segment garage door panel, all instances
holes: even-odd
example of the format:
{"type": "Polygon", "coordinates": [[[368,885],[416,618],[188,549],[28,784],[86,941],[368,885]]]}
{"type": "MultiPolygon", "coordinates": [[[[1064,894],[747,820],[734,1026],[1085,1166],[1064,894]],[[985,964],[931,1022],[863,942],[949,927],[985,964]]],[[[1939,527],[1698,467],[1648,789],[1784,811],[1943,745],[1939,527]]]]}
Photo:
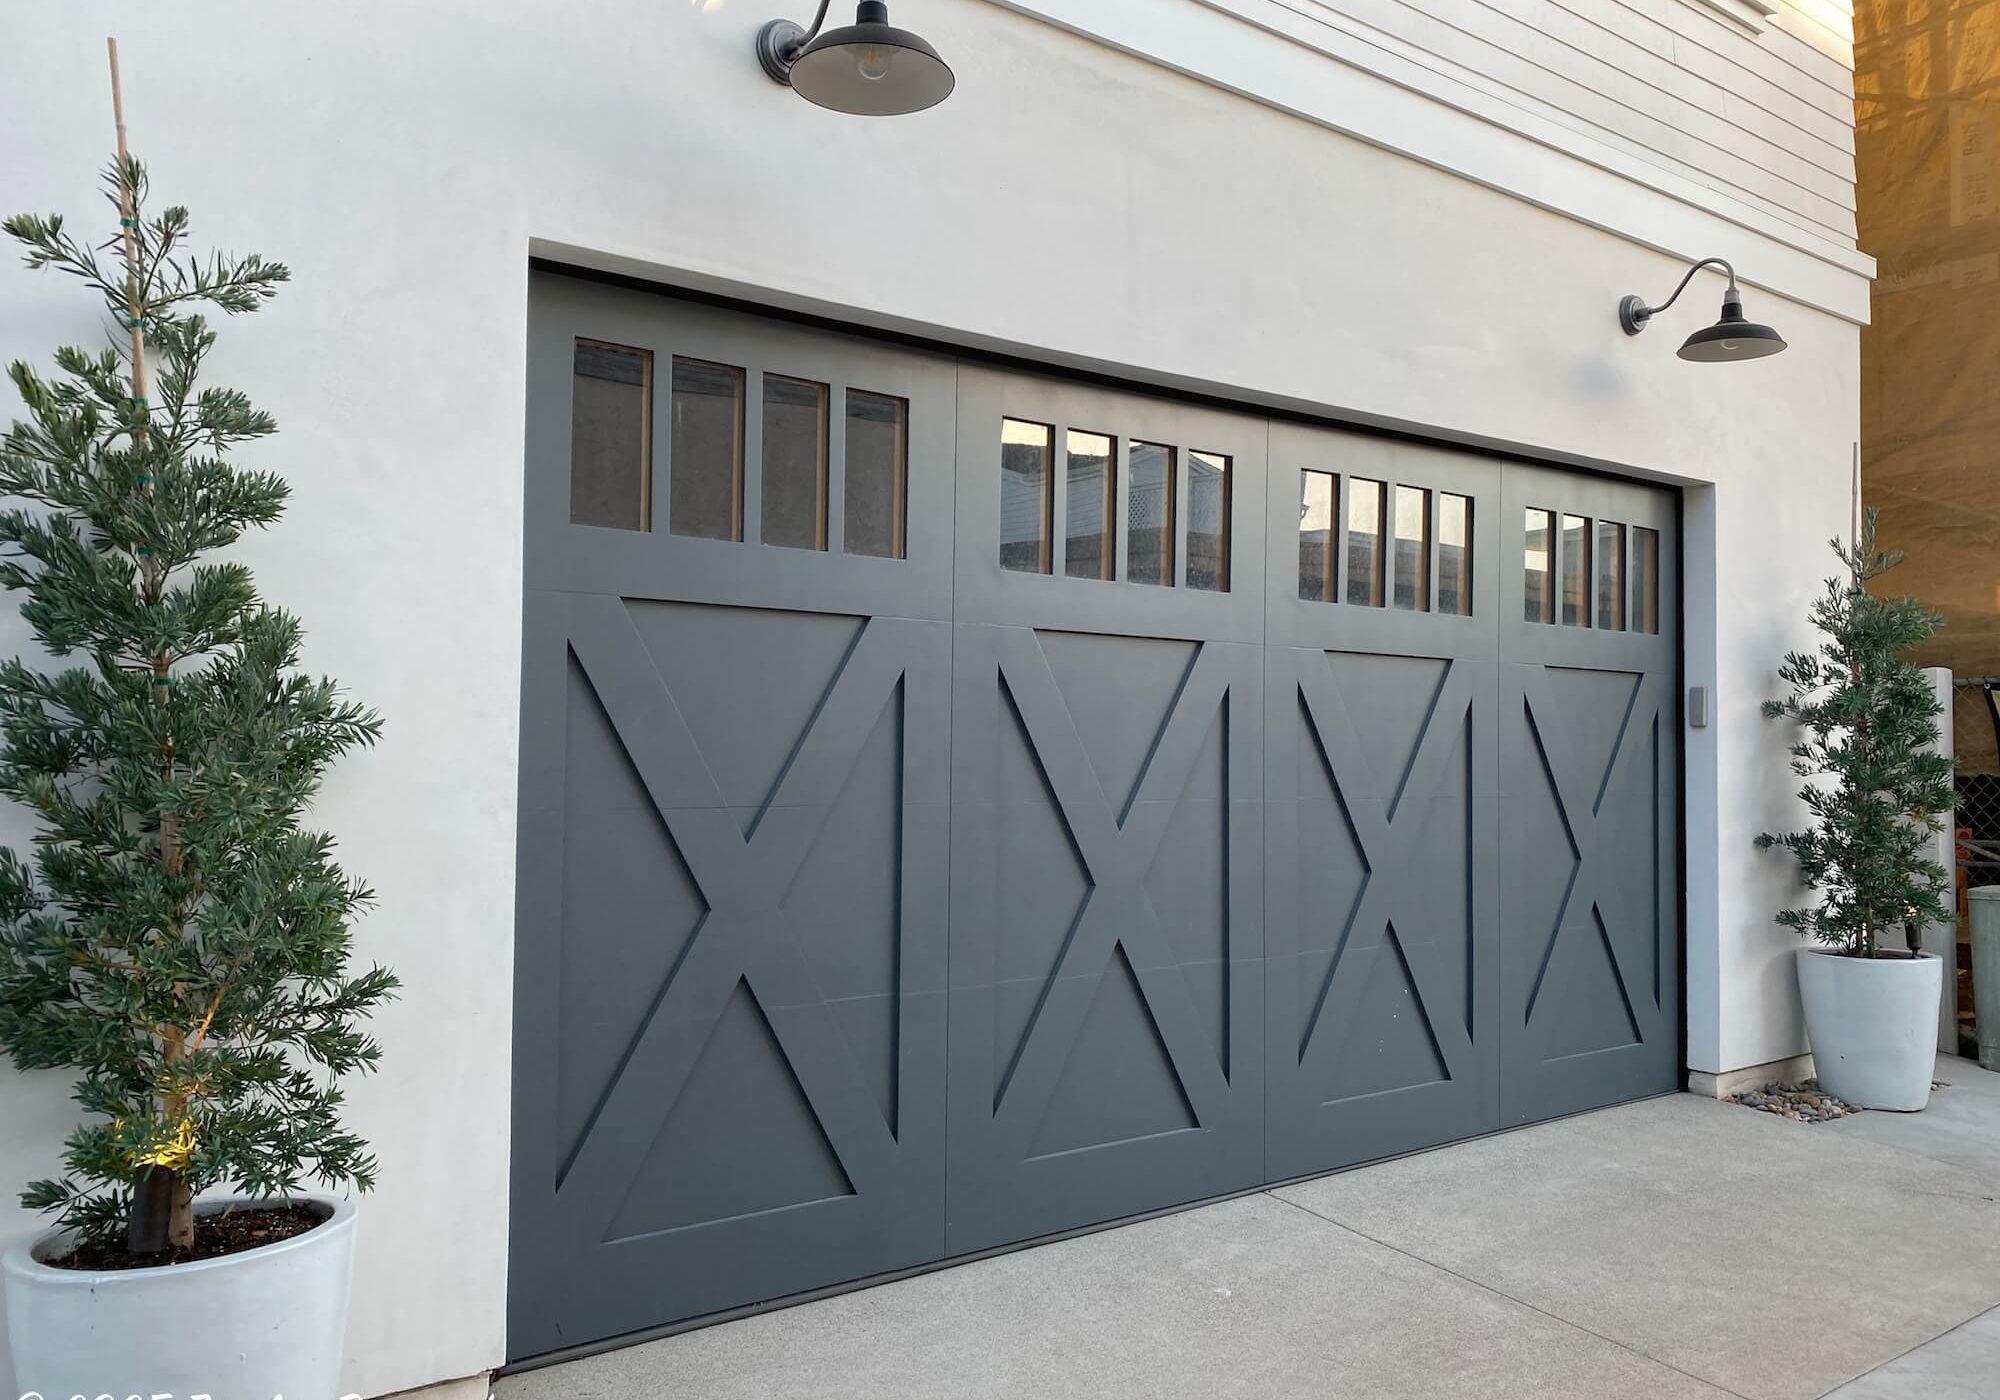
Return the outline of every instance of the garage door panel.
{"type": "Polygon", "coordinates": [[[1264,422],[1157,398],[966,366],[960,378],[952,850],[951,1108],[948,1247],[954,1252],[986,1248],[1256,1184],[1262,1172],[1261,677],[1264,422]]]}
{"type": "Polygon", "coordinates": [[[1503,556],[1524,580],[1521,607],[1504,618],[1503,766],[1504,807],[1502,1111],[1507,1122],[1527,1121],[1675,1088],[1680,1064],[1678,806],[1678,701],[1677,532],[1671,495],[1655,489],[1510,464],[1505,485],[1503,556]]]}
{"type": "Polygon", "coordinates": [[[1509,823],[1510,963],[1523,1021],[1522,1046],[1527,1055],[1555,1058],[1628,1045],[1657,1055],[1674,1044],[1677,1027],[1666,1020],[1667,913],[1660,895],[1659,869],[1665,859],[1660,815],[1669,800],[1659,753],[1663,685],[1650,679],[1612,675],[1600,693],[1610,699],[1595,730],[1605,744],[1593,749],[1590,732],[1579,732],[1575,744],[1556,711],[1549,668],[1518,667],[1522,714],[1515,752],[1523,772],[1510,807],[1522,820],[1509,823]]]}
{"type": "Polygon", "coordinates": [[[1270,843],[1267,913],[1270,1000],[1268,1157],[1273,1178],[1307,1174],[1484,1131],[1497,1121],[1497,657],[1499,465],[1491,459],[1297,424],[1273,424],[1268,566],[1270,843]]]}
{"type": "Polygon", "coordinates": [[[1475,658],[1356,656],[1352,653],[1294,650],[1272,653],[1273,774],[1289,768],[1292,800],[1271,803],[1273,854],[1267,914],[1271,950],[1268,1145],[1271,1175],[1282,1179],[1481,1131],[1493,1123],[1497,971],[1494,952],[1493,663],[1475,658]]]}
{"type": "Polygon", "coordinates": [[[607,1251],[657,1255],[652,1308],[686,1305],[684,1283],[723,1234],[774,1214],[880,1217],[838,1236],[840,1253],[785,1275],[849,1277],[912,1263],[941,1249],[942,847],[936,840],[905,850],[904,832],[936,829],[943,791],[949,628],[905,619],[746,618],[738,629],[702,616],[695,627],[660,628],[666,605],[572,595],[544,611],[566,634],[570,756],[562,793],[565,851],[559,947],[559,1116],[590,1105],[579,1129],[559,1117],[554,1180],[540,1297],[548,1327],[608,1328],[622,1306],[602,1296],[598,1259],[607,1251]],[[786,690],[785,703],[755,706],[745,696],[716,693],[700,628],[716,625],[741,636],[797,641],[782,663],[740,668],[758,688],[786,690]],[[771,733],[722,741],[732,704],[771,733]],[[638,900],[646,890],[680,895],[657,908],[638,900]],[[845,1202],[855,1196],[881,1204],[857,1215],[845,1202]]]}
{"type": "Polygon", "coordinates": [[[523,1356],[922,1262],[942,1253],[950,683],[952,369],[948,361],[545,278],[537,283],[531,341],[515,1125],[510,1351],[523,1356]],[[650,396],[641,427],[618,441],[646,449],[651,496],[615,529],[571,521],[578,437],[570,408],[587,346],[607,346],[643,370],[625,389],[650,396]],[[723,365],[737,390],[720,438],[740,539],[675,534],[679,363],[723,365]],[[849,417],[850,390],[895,398],[902,558],[861,554],[843,516],[849,450],[878,451],[883,420],[849,417]],[[807,424],[771,418],[807,471],[769,479],[792,497],[766,496],[766,411],[804,382],[807,424]],[[766,506],[789,511],[794,548],[766,542],[766,506]]]}
{"type": "Polygon", "coordinates": [[[949,1248],[956,1252],[1043,1234],[1137,1210],[1132,1177],[1101,1176],[1107,1155],[1145,1176],[1144,1198],[1159,1205],[1253,1184],[1261,1164],[1259,1075],[1243,1073],[1243,1048],[1261,1041],[1260,1007],[1241,973],[1260,953],[1237,876],[1259,860],[1255,768],[1233,755],[1258,752],[1261,703],[1258,649],[1248,646],[960,625],[954,723],[952,1068],[949,1248]]]}

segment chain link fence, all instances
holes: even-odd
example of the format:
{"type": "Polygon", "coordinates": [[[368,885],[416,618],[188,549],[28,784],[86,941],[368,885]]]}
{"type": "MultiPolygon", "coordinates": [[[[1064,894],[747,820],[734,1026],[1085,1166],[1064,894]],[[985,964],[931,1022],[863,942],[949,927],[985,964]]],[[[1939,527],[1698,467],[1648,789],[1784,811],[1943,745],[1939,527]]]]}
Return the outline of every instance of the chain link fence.
{"type": "Polygon", "coordinates": [[[1958,764],[1956,813],[1957,897],[1959,920],[1957,1007],[1961,1054],[1976,1054],[1974,1003],[1969,955],[1966,890],[1984,885],[2000,884],[2000,676],[1954,676],[1952,696],[1953,749],[1958,764]]]}

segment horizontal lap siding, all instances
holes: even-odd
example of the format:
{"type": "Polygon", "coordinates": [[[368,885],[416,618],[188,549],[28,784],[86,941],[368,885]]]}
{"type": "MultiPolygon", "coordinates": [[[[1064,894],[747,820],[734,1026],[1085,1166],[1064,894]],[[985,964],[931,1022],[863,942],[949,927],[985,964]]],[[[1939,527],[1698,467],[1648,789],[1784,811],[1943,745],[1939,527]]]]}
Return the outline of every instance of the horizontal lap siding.
{"type": "Polygon", "coordinates": [[[1855,235],[1850,5],[1844,0],[1791,0],[1755,34],[1695,0],[1278,0],[1284,7],[1603,142],[1608,146],[1737,197],[1760,211],[1851,246],[1855,235]]]}

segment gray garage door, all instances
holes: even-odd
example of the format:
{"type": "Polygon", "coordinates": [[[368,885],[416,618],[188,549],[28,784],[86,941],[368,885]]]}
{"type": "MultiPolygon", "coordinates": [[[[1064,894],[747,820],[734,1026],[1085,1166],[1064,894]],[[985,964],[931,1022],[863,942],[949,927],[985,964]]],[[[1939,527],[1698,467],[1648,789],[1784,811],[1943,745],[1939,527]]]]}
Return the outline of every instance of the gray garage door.
{"type": "Polygon", "coordinates": [[[1679,1065],[1675,501],[1660,490],[1025,374],[542,273],[532,282],[509,1353],[522,1359],[1676,1086],[1679,1065]]]}

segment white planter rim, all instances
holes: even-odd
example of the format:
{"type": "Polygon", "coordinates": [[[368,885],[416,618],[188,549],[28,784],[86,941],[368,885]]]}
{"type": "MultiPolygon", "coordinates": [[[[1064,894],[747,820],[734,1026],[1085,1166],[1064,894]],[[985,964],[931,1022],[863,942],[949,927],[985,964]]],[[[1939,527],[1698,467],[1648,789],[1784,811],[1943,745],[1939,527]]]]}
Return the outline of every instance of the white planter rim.
{"type": "Polygon", "coordinates": [[[301,1193],[287,1197],[262,1198],[242,1196],[216,1197],[195,1202],[196,1217],[213,1215],[232,1208],[265,1209],[299,1206],[326,1212],[321,1224],[298,1235],[247,1250],[175,1264],[150,1265],[139,1268],[111,1270],[64,1269],[43,1262],[71,1240],[71,1231],[57,1229],[8,1247],[0,1266],[8,1274],[35,1278],[38,1288],[71,1287],[81,1290],[115,1287],[120,1281],[139,1278],[154,1279],[166,1272],[178,1276],[212,1272],[252,1258],[261,1259],[321,1244],[352,1229],[357,1205],[351,1199],[313,1193],[301,1193]]]}
{"type": "Polygon", "coordinates": [[[1939,955],[1929,951],[1917,951],[1909,955],[1897,957],[1860,957],[1830,946],[1820,945],[1803,945],[1797,950],[1802,954],[1810,954],[1835,959],[1844,965],[1879,967],[1913,966],[1925,961],[1939,961],[1939,955]]]}

